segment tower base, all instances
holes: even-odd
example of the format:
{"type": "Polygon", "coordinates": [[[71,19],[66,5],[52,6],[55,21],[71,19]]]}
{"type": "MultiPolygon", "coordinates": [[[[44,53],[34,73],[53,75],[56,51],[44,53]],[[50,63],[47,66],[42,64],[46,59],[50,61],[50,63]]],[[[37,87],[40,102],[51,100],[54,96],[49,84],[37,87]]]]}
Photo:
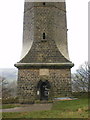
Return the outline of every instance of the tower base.
{"type": "Polygon", "coordinates": [[[22,67],[18,69],[18,92],[19,102],[22,103],[32,103],[36,101],[34,100],[50,100],[55,98],[56,97],[64,97],[71,96],[71,73],[70,68],[61,67],[59,68],[54,66],[48,67],[45,68],[44,66],[40,67],[41,66],[37,67],[33,66],[34,67],[28,67],[24,68],[22,67]]]}

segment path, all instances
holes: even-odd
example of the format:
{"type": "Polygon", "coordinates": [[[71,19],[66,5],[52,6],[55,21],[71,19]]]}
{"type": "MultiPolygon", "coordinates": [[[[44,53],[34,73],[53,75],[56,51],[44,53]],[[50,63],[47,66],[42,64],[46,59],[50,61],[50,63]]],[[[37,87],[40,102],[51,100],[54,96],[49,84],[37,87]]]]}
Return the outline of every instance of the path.
{"type": "Polygon", "coordinates": [[[0,112],[23,112],[36,111],[49,110],[51,110],[52,104],[34,104],[30,105],[26,105],[23,107],[18,107],[7,109],[0,109],[0,112]]]}

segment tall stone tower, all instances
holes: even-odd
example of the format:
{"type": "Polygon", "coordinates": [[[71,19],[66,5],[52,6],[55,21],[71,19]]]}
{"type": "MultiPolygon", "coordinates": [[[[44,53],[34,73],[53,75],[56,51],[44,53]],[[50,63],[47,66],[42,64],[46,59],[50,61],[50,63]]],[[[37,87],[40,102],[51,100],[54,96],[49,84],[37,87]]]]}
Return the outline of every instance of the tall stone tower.
{"type": "Polygon", "coordinates": [[[22,51],[21,60],[17,63],[15,65],[18,69],[18,90],[19,102],[22,103],[28,103],[37,100],[45,100],[52,99],[55,97],[69,96],[71,92],[71,72],[70,70],[72,66],[73,68],[73,64],[69,59],[68,51],[67,38],[67,32],[66,15],[66,11],[65,2],[25,2],[24,9],[24,14],[23,35],[23,47],[22,51]]]}

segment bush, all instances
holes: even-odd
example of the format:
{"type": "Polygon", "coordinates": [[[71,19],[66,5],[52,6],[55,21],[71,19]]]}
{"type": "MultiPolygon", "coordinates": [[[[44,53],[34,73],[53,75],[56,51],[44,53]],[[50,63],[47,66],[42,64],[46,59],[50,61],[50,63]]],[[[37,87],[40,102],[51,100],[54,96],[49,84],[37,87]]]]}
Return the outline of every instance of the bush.
{"type": "Polygon", "coordinates": [[[71,94],[75,97],[79,98],[83,98],[87,97],[88,99],[88,94],[89,96],[88,92],[74,92],[71,94]]]}
{"type": "Polygon", "coordinates": [[[14,103],[18,103],[18,97],[11,97],[7,98],[3,98],[2,100],[2,104],[9,104],[14,103]]]}

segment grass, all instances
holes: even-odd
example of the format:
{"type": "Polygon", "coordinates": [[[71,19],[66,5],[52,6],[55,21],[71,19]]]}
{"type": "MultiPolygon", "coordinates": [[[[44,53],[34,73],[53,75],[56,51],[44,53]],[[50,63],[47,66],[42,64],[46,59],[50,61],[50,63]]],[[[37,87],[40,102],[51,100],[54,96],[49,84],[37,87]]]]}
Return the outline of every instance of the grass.
{"type": "Polygon", "coordinates": [[[54,103],[53,104],[52,109],[47,111],[40,111],[28,112],[24,112],[8,113],[3,113],[3,118],[88,118],[88,99],[86,98],[81,98],[81,99],[69,101],[58,101],[54,103]]]}
{"type": "Polygon", "coordinates": [[[2,107],[2,109],[6,109],[10,108],[21,107],[21,105],[17,104],[3,104],[2,107]]]}
{"type": "Polygon", "coordinates": [[[67,111],[77,111],[80,107],[81,109],[88,108],[88,99],[87,98],[83,98],[81,99],[74,100],[66,101],[59,101],[54,103],[52,109],[54,110],[67,111]]]}
{"type": "Polygon", "coordinates": [[[24,112],[20,113],[22,112],[16,113],[5,113],[3,114],[3,118],[87,118],[88,116],[87,112],[84,111],[80,112],[75,112],[71,111],[67,112],[63,112],[56,110],[52,110],[48,111],[42,111],[38,112],[40,111],[34,112],[24,112]]]}

